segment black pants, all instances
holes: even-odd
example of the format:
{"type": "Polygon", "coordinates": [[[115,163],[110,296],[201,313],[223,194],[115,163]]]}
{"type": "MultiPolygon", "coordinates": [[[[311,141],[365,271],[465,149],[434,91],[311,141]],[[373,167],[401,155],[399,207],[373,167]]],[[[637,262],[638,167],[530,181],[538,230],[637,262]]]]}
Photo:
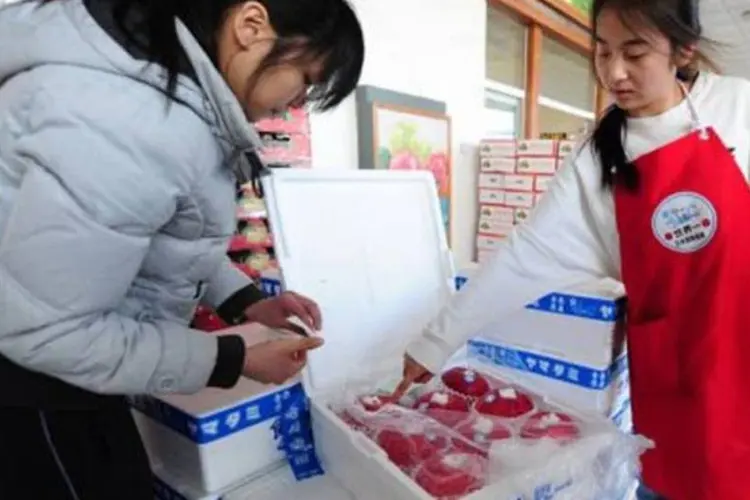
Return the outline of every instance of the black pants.
{"type": "Polygon", "coordinates": [[[127,404],[123,398],[108,398],[95,408],[42,410],[26,407],[14,408],[0,407],[0,500],[150,500],[154,498],[151,473],[144,449],[127,404]]]}

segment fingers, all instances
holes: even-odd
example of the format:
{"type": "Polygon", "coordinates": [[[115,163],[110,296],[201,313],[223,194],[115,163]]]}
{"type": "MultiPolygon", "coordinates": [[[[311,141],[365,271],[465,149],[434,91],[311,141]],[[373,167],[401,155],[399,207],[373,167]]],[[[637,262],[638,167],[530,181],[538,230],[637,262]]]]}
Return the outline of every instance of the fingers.
{"type": "Polygon", "coordinates": [[[395,390],[392,395],[393,399],[397,401],[401,399],[408,391],[410,389],[413,382],[407,378],[404,378],[400,383],[395,390]]]}
{"type": "Polygon", "coordinates": [[[290,307],[292,302],[294,303],[294,315],[298,316],[306,325],[315,331],[321,330],[322,326],[322,317],[320,309],[316,302],[309,298],[294,292],[289,292],[290,297],[294,299],[290,301],[290,307]]]}
{"type": "Polygon", "coordinates": [[[290,321],[286,321],[284,324],[283,329],[293,333],[300,336],[305,337],[309,336],[308,331],[300,326],[290,321]]]}
{"type": "Polygon", "coordinates": [[[294,338],[278,340],[280,350],[291,355],[299,353],[305,353],[308,351],[316,349],[322,346],[324,342],[322,338],[318,337],[298,337],[294,338]]]}
{"type": "Polygon", "coordinates": [[[304,304],[299,298],[298,295],[291,292],[287,292],[287,296],[284,302],[284,313],[287,317],[291,316],[295,316],[309,328],[312,330],[317,330],[314,325],[314,322],[304,304]]]}

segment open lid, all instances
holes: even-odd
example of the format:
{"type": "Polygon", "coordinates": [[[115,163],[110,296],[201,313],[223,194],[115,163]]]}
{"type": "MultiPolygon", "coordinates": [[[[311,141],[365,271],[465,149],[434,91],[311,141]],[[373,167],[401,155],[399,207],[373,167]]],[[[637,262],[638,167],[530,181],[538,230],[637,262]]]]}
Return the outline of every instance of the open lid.
{"type": "Polygon", "coordinates": [[[306,295],[317,301],[322,311],[325,346],[312,353],[304,378],[309,393],[336,388],[355,378],[360,380],[370,373],[398,375],[405,347],[437,313],[453,291],[454,275],[451,255],[447,244],[434,177],[428,172],[395,172],[371,170],[357,170],[334,172],[307,170],[276,170],[264,180],[265,197],[284,288],[306,295]]]}

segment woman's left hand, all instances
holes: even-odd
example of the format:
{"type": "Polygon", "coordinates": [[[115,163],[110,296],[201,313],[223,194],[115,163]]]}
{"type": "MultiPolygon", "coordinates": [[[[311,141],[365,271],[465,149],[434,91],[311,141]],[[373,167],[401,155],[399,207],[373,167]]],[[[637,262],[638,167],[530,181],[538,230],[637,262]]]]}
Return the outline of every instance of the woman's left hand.
{"type": "Polygon", "coordinates": [[[297,317],[311,330],[316,332],[320,330],[322,326],[321,312],[317,304],[311,299],[294,292],[285,292],[278,296],[265,299],[250,306],[245,312],[248,322],[259,323],[271,328],[290,330],[305,336],[306,332],[289,320],[290,317],[297,317]]]}

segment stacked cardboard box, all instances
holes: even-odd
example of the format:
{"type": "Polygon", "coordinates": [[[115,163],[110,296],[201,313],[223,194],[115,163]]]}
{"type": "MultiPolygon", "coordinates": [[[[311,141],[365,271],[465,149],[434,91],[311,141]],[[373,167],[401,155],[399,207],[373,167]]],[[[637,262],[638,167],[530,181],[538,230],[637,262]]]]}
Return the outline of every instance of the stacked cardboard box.
{"type": "Polygon", "coordinates": [[[498,248],[500,244],[512,231],[514,227],[525,220],[547,190],[557,170],[565,159],[574,149],[576,143],[569,141],[547,140],[486,140],[480,144],[480,171],[478,183],[479,212],[477,238],[477,260],[482,263],[498,248]]]}

